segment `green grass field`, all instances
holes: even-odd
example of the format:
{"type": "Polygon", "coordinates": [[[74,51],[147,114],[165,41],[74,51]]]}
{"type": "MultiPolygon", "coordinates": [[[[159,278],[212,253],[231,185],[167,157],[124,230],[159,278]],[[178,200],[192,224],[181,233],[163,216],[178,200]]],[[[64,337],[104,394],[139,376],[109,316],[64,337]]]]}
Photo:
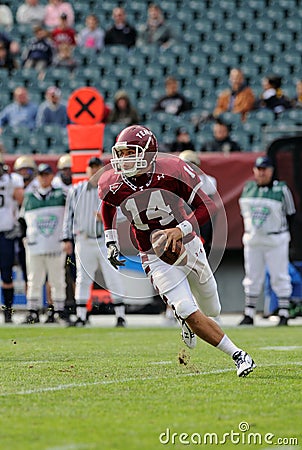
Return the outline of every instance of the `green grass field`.
{"type": "Polygon", "coordinates": [[[82,449],[119,450],[144,450],[196,448],[288,448],[302,449],[302,400],[301,396],[302,364],[302,327],[241,329],[231,328],[226,332],[235,342],[249,351],[259,367],[247,378],[239,379],[236,375],[235,367],[229,357],[199,340],[196,350],[185,352],[191,356],[187,365],[179,364],[178,353],[183,349],[178,328],[140,328],[116,329],[105,328],[68,329],[57,327],[0,327],[1,355],[1,411],[0,450],[78,450],[82,449]],[[265,347],[277,347],[271,351],[265,347]]]}

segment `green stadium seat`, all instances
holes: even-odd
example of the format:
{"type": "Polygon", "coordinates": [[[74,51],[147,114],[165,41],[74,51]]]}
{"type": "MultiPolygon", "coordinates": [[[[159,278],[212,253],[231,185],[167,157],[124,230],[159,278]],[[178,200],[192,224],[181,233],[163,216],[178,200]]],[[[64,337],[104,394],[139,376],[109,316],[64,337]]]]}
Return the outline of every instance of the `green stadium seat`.
{"type": "Polygon", "coordinates": [[[254,111],[250,111],[248,115],[248,123],[252,120],[256,120],[262,126],[268,125],[272,125],[273,124],[275,120],[275,116],[272,110],[271,110],[265,108],[257,110],[254,111]]]}
{"type": "Polygon", "coordinates": [[[1,110],[7,105],[11,102],[10,96],[10,92],[8,91],[1,91],[0,94],[0,110],[1,110]]]}
{"type": "Polygon", "coordinates": [[[4,148],[4,151],[9,154],[11,154],[15,153],[15,149],[14,138],[10,134],[6,134],[5,131],[4,131],[1,136],[1,140],[0,141],[4,148]]]}
{"type": "Polygon", "coordinates": [[[237,130],[233,132],[231,132],[231,138],[240,145],[240,148],[244,151],[248,152],[251,151],[251,147],[248,134],[247,134],[245,130],[237,130]]]}

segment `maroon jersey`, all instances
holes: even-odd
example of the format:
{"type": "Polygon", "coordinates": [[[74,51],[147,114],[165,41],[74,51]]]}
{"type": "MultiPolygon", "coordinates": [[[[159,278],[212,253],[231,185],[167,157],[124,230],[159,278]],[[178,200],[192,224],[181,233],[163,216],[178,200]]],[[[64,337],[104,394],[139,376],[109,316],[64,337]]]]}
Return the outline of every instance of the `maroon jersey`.
{"type": "Polygon", "coordinates": [[[185,220],[189,220],[195,230],[199,232],[199,227],[209,220],[211,211],[215,209],[214,203],[201,189],[201,182],[198,174],[188,164],[176,157],[159,157],[148,172],[136,177],[128,178],[123,175],[114,173],[113,169],[105,170],[99,180],[99,197],[103,200],[102,206],[104,230],[114,229],[113,218],[116,207],[120,206],[123,213],[131,224],[133,233],[138,244],[139,250],[147,252],[151,249],[150,234],[155,230],[173,228],[185,220]]]}

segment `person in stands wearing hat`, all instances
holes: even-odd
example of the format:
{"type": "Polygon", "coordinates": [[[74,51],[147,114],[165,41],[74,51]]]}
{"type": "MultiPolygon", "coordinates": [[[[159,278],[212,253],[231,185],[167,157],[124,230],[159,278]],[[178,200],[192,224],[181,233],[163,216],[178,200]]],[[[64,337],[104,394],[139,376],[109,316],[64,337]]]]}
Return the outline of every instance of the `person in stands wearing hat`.
{"type": "Polygon", "coordinates": [[[120,327],[124,327],[126,323],[125,316],[124,293],[124,289],[120,273],[111,266],[107,259],[107,250],[105,244],[103,225],[100,210],[100,202],[97,189],[98,173],[103,165],[102,161],[97,157],[93,157],[88,161],[86,171],[88,180],[78,182],[68,193],[64,218],[63,231],[63,240],[65,244],[65,250],[68,255],[72,254],[73,248],[73,239],[75,243],[76,265],[76,279],[75,294],[77,318],[71,325],[78,327],[84,327],[87,323],[88,317],[86,304],[90,296],[91,285],[96,279],[95,275],[98,269],[101,270],[107,289],[110,291],[114,307],[116,318],[116,326],[120,327]]]}
{"type": "Polygon", "coordinates": [[[288,325],[289,309],[289,302],[292,290],[290,277],[288,271],[289,255],[290,230],[295,212],[295,206],[291,192],[285,182],[274,179],[274,166],[272,161],[268,156],[256,158],[253,170],[255,180],[246,182],[240,198],[239,203],[244,226],[243,242],[244,250],[244,260],[245,276],[243,282],[245,294],[245,305],[244,316],[239,325],[254,325],[257,302],[263,286],[267,267],[270,276],[271,286],[278,298],[279,314],[279,326],[288,325]]]}
{"type": "Polygon", "coordinates": [[[107,119],[108,123],[120,123],[126,126],[135,124],[140,122],[139,116],[137,110],[133,107],[130,99],[126,91],[120,90],[115,93],[114,99],[114,106],[109,115],[107,119]]]}
{"type": "Polygon", "coordinates": [[[39,185],[35,191],[26,193],[24,199],[20,212],[20,218],[22,218],[25,226],[25,236],[24,243],[26,254],[26,261],[28,281],[27,298],[27,307],[28,313],[24,323],[31,324],[40,322],[40,317],[39,313],[42,307],[42,289],[47,276],[51,289],[51,296],[55,313],[55,319],[59,320],[63,315],[65,300],[65,256],[62,246],[62,231],[65,203],[65,196],[62,189],[56,189],[52,186],[52,182],[54,175],[52,167],[43,163],[38,166],[37,173],[37,177],[39,185]]]}
{"type": "Polygon", "coordinates": [[[45,101],[39,105],[36,120],[36,125],[38,128],[47,125],[57,124],[64,128],[69,122],[68,118],[65,104],[61,103],[61,90],[55,86],[51,86],[46,90],[45,97],[45,101]]]}

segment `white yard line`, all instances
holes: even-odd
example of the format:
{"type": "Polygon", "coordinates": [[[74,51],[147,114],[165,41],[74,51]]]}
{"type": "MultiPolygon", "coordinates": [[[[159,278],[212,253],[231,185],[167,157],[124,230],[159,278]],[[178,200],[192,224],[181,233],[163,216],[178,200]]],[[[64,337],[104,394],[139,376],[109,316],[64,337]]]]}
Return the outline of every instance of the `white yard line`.
{"type": "MultiPolygon", "coordinates": [[[[9,392],[0,394],[0,397],[15,395],[29,395],[47,392],[51,392],[60,391],[68,389],[87,387],[98,385],[106,385],[115,384],[126,383],[134,381],[147,381],[161,379],[177,378],[181,377],[196,376],[201,376],[217,374],[225,373],[229,372],[233,372],[236,370],[233,368],[228,368],[224,369],[221,369],[196,373],[196,372],[180,374],[174,377],[164,376],[154,376],[138,378],[134,377],[131,377],[123,379],[106,380],[84,383],[74,383],[55,386],[51,386],[47,387],[13,392],[9,392]]],[[[293,362],[270,364],[264,364],[260,367],[268,367],[294,365],[302,365],[302,361],[300,362],[293,362]]]]}

